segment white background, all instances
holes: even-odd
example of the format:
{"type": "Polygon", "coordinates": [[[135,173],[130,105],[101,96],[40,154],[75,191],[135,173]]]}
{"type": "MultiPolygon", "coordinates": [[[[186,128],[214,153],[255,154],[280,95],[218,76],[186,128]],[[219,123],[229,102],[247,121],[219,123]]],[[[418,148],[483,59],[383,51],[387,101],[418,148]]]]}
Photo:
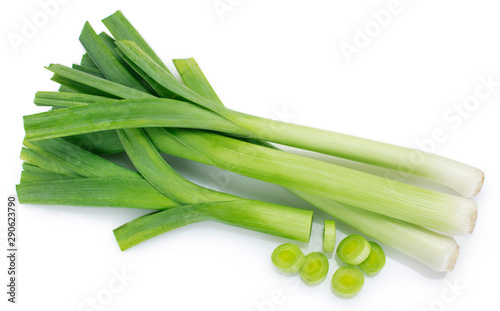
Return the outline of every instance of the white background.
{"type": "MultiPolygon", "coordinates": [[[[164,60],[195,56],[226,106],[243,112],[308,125],[415,148],[439,127],[446,132],[446,139],[435,144],[435,152],[481,168],[487,174],[484,189],[475,199],[479,206],[479,217],[474,235],[456,238],[462,249],[455,271],[447,274],[436,273],[386,247],[389,261],[381,274],[367,280],[362,291],[355,299],[342,300],[331,294],[329,282],[337,264],[333,258],[327,280],[318,286],[308,287],[297,278],[278,274],[269,260],[272,249],[287,240],[212,223],[191,225],[156,238],[122,253],[114,240],[112,229],[144,212],[132,210],[27,205],[19,207],[19,274],[18,305],[6,304],[6,255],[0,260],[1,302],[11,310],[413,310],[467,310],[478,308],[497,311],[500,306],[497,282],[500,275],[498,267],[499,208],[498,189],[500,175],[498,160],[500,86],[495,88],[491,97],[460,118],[461,124],[447,122],[442,116],[473,94],[481,77],[500,80],[500,2],[491,0],[462,1],[400,0],[398,11],[348,62],[340,47],[343,42],[353,45],[357,28],[374,27],[372,13],[388,8],[389,0],[341,1],[307,1],[221,0],[223,4],[232,3],[232,10],[219,15],[212,0],[123,1],[65,1],[37,32],[16,49],[8,38],[14,34],[21,35],[22,26],[43,10],[37,1],[3,1],[0,8],[2,68],[2,191],[5,203],[19,181],[21,166],[19,158],[23,136],[22,115],[43,111],[31,104],[36,90],[57,90],[57,85],[49,81],[51,74],[42,67],[54,62],[69,65],[79,61],[83,51],[77,38],[86,19],[99,31],[105,29],[99,21],[120,8],[164,60]],[[90,308],[86,299],[106,297],[109,286],[123,270],[132,277],[99,308],[90,308]]],[[[230,174],[230,183],[222,185],[221,190],[292,206],[311,208],[281,188],[230,174]]],[[[183,160],[168,158],[181,173],[203,184],[213,184],[223,172],[183,160]]],[[[317,212],[311,243],[300,245],[305,251],[320,251],[323,213],[317,212]]],[[[5,212],[1,212],[1,246],[5,249],[5,212]]],[[[338,239],[355,231],[339,224],[338,239]]]]}

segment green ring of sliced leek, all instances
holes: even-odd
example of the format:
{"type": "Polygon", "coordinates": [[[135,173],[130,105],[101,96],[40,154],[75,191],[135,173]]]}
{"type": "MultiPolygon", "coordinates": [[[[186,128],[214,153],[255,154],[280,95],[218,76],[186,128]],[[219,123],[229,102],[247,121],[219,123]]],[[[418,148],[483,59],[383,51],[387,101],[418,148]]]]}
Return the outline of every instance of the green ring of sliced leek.
{"type": "Polygon", "coordinates": [[[384,266],[386,262],[386,257],[384,252],[380,245],[374,242],[370,241],[371,250],[369,255],[367,259],[360,264],[359,267],[364,273],[371,276],[377,274],[384,266]]]}
{"type": "Polygon", "coordinates": [[[287,273],[294,273],[299,271],[305,261],[305,256],[298,246],[291,243],[286,243],[278,246],[273,252],[271,258],[274,265],[281,271],[287,273]]]}
{"type": "Polygon", "coordinates": [[[323,243],[323,252],[328,253],[333,253],[334,249],[335,249],[336,231],[335,221],[333,220],[325,220],[324,224],[323,243]]]}
{"type": "Polygon", "coordinates": [[[300,271],[300,275],[302,279],[306,284],[311,285],[315,285],[321,283],[325,278],[327,274],[329,269],[329,265],[327,257],[323,253],[319,252],[312,252],[305,257],[305,261],[300,271]]]}
{"type": "Polygon", "coordinates": [[[343,239],[340,243],[337,249],[337,255],[341,260],[347,264],[355,266],[360,264],[367,259],[370,253],[371,247],[367,240],[363,237],[359,235],[350,235],[343,239]]]}
{"type": "Polygon", "coordinates": [[[358,268],[350,266],[346,266],[338,269],[333,275],[331,284],[333,292],[337,295],[343,298],[349,298],[353,297],[359,293],[362,288],[364,284],[364,275],[358,268]]]}

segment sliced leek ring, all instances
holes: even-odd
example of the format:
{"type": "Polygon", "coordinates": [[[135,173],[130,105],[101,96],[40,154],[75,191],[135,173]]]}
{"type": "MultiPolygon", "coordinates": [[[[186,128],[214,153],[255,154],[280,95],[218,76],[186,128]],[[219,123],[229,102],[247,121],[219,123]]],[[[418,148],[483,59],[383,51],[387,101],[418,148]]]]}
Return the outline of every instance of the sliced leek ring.
{"type": "Polygon", "coordinates": [[[383,268],[386,262],[386,257],[384,252],[380,245],[374,242],[370,241],[371,250],[369,255],[367,259],[360,264],[359,267],[363,272],[370,276],[375,275],[383,268]]]}
{"type": "Polygon", "coordinates": [[[279,246],[273,251],[271,259],[274,265],[281,271],[287,273],[293,273],[298,272],[301,268],[305,261],[305,256],[298,246],[291,243],[286,243],[279,246]]]}
{"type": "Polygon", "coordinates": [[[324,224],[323,245],[323,252],[328,253],[333,253],[334,249],[335,249],[336,231],[335,221],[333,220],[325,220],[324,224]]]}
{"type": "Polygon", "coordinates": [[[329,269],[329,265],[327,257],[323,253],[319,252],[312,252],[305,257],[305,261],[300,271],[300,275],[302,279],[306,284],[311,285],[315,285],[321,283],[325,279],[329,269]]]}
{"type": "Polygon", "coordinates": [[[334,293],[340,297],[345,298],[350,298],[356,296],[363,287],[365,278],[363,273],[357,268],[352,266],[346,266],[338,269],[333,275],[332,280],[331,286],[334,293]]]}
{"type": "Polygon", "coordinates": [[[360,264],[367,259],[370,253],[371,247],[366,239],[360,235],[350,235],[343,239],[340,243],[337,249],[337,256],[344,262],[349,265],[355,266],[360,264]]]}

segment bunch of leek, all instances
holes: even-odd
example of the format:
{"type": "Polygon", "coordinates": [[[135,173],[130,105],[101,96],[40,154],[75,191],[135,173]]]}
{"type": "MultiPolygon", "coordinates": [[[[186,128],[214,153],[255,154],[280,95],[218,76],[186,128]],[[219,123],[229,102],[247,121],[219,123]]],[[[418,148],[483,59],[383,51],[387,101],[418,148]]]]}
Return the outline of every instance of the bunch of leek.
{"type": "Polygon", "coordinates": [[[162,211],[143,216],[116,229],[115,235],[122,249],[126,249],[149,238],[182,225],[203,220],[215,220],[264,232],[308,241],[312,216],[310,212],[241,198],[201,187],[183,178],[164,161],[159,152],[175,155],[283,186],[311,204],[368,235],[416,259],[438,271],[452,271],[458,254],[459,247],[450,236],[438,232],[460,235],[472,233],[477,215],[477,206],[470,198],[479,192],[485,175],[479,169],[435,155],[342,134],[281,122],[278,128],[273,121],[237,112],[224,106],[193,59],[173,60],[182,82],[178,81],[126,18],[120,11],[103,20],[112,36],[105,33],[97,34],[87,22],[79,38],[86,51],[81,63],[72,68],[54,64],[47,68],[54,73],[53,80],[61,85],[59,92],[37,92],[34,104],[54,107],[51,111],[24,117],[26,138],[22,156],[26,163],[18,193],[20,202],[42,204],[88,205],[148,208],[162,211]],[[282,151],[267,142],[272,142],[327,154],[391,169],[398,169],[399,159],[419,156],[422,160],[412,174],[447,185],[462,196],[437,192],[282,151]],[[139,173],[132,172],[107,161],[99,156],[123,151],[127,153],[139,173]],[[152,197],[147,203],[127,200],[125,195],[133,186],[142,189],[152,197]]]}

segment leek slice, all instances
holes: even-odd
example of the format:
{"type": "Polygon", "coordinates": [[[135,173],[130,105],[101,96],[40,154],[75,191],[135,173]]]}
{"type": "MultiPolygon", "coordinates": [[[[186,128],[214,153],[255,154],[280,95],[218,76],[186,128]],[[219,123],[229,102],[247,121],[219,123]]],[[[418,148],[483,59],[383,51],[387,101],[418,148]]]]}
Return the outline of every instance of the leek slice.
{"type": "Polygon", "coordinates": [[[299,247],[294,244],[290,243],[286,243],[276,247],[272,254],[271,259],[274,265],[281,271],[287,273],[294,273],[299,271],[303,265],[305,261],[305,255],[299,247]]]}
{"type": "Polygon", "coordinates": [[[300,271],[300,275],[302,279],[306,284],[311,285],[315,285],[321,283],[325,279],[329,269],[329,263],[327,257],[323,253],[319,252],[312,252],[307,255],[300,271]]]}
{"type": "Polygon", "coordinates": [[[323,252],[327,253],[331,253],[335,250],[336,230],[335,221],[333,220],[325,220],[324,224],[323,243],[323,252]]]}
{"type": "Polygon", "coordinates": [[[337,256],[345,263],[351,265],[359,265],[368,258],[371,249],[370,245],[367,240],[363,237],[359,235],[350,235],[343,239],[340,243],[337,249],[337,256]]]}
{"type": "Polygon", "coordinates": [[[345,298],[351,298],[357,295],[362,288],[363,287],[365,278],[363,274],[358,268],[350,266],[346,266],[338,269],[333,275],[332,280],[331,286],[334,293],[340,297],[345,298]]]}
{"type": "Polygon", "coordinates": [[[369,243],[371,247],[370,253],[366,260],[361,263],[359,267],[363,272],[370,276],[375,275],[385,266],[386,261],[386,257],[384,252],[380,245],[375,242],[371,241],[369,243]]]}

